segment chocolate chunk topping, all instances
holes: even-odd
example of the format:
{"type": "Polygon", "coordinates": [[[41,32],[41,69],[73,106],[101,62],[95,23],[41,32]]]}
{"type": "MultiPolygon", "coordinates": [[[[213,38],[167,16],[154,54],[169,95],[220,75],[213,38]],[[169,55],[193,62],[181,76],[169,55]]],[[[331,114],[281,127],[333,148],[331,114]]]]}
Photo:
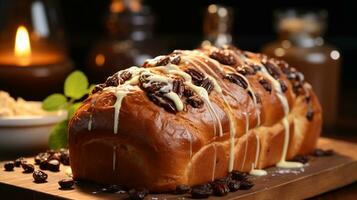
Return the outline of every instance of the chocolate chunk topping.
{"type": "Polygon", "coordinates": [[[143,188],[139,188],[137,189],[133,189],[129,190],[128,195],[129,193],[129,199],[132,200],[143,200],[145,197],[149,192],[147,189],[143,188]]]}
{"type": "Polygon", "coordinates": [[[229,51],[221,50],[217,50],[215,51],[214,51],[210,54],[210,58],[214,59],[221,63],[221,64],[228,65],[235,65],[236,63],[236,61],[233,55],[231,55],[229,51]]]}
{"type": "Polygon", "coordinates": [[[162,107],[167,111],[175,114],[177,112],[175,104],[169,99],[165,97],[161,94],[157,92],[156,93],[148,92],[147,93],[148,98],[152,101],[157,105],[162,107]]]}
{"type": "Polygon", "coordinates": [[[301,83],[299,82],[293,82],[293,90],[296,95],[301,95],[299,94],[303,93],[303,87],[301,83]]]}
{"type": "Polygon", "coordinates": [[[59,181],[58,182],[58,183],[61,189],[67,189],[65,190],[71,189],[74,184],[74,183],[73,179],[63,179],[59,181]]]}
{"type": "Polygon", "coordinates": [[[206,198],[207,198],[211,195],[212,195],[213,192],[211,187],[210,184],[204,184],[202,185],[198,185],[193,187],[191,191],[191,197],[195,199],[206,198]]]}
{"type": "Polygon", "coordinates": [[[202,99],[201,99],[196,95],[192,96],[191,96],[186,99],[186,102],[192,106],[192,107],[196,108],[200,108],[202,107],[204,103],[202,99]]]}
{"type": "Polygon", "coordinates": [[[256,71],[252,68],[248,66],[242,66],[237,68],[237,72],[245,76],[251,75],[255,75],[256,73],[256,71]]]}
{"type": "Polygon", "coordinates": [[[208,78],[207,78],[203,80],[201,84],[201,87],[205,88],[208,93],[210,93],[212,90],[214,86],[213,87],[212,81],[208,78]]]}
{"type": "Polygon", "coordinates": [[[269,81],[262,77],[260,77],[259,82],[263,87],[264,89],[270,93],[271,93],[272,89],[272,87],[269,81]]]}
{"type": "Polygon", "coordinates": [[[105,86],[107,87],[114,86],[114,87],[119,85],[120,81],[118,77],[118,73],[116,73],[113,75],[108,77],[106,81],[105,82],[105,86]]]}
{"type": "Polygon", "coordinates": [[[174,54],[170,57],[170,60],[171,64],[178,65],[180,63],[181,59],[180,55],[174,54]]]}
{"type": "Polygon", "coordinates": [[[124,82],[128,80],[132,77],[132,75],[129,71],[125,70],[126,71],[122,71],[120,74],[121,81],[124,82]]]}
{"type": "Polygon", "coordinates": [[[232,82],[233,83],[237,84],[238,85],[244,89],[247,89],[248,85],[248,83],[240,76],[236,74],[230,73],[231,74],[226,74],[225,78],[232,82]]]}
{"type": "Polygon", "coordinates": [[[45,172],[38,170],[37,170],[33,172],[33,178],[35,183],[42,183],[46,182],[46,181],[48,177],[48,176],[45,172]]]}
{"type": "Polygon", "coordinates": [[[281,88],[282,92],[285,93],[286,92],[288,88],[284,81],[279,79],[279,81],[281,88]]]}
{"type": "Polygon", "coordinates": [[[244,181],[242,180],[247,180],[248,174],[244,172],[236,171],[238,170],[232,170],[234,171],[230,172],[229,176],[233,179],[231,180],[244,181]]]}
{"type": "Polygon", "coordinates": [[[234,180],[229,180],[227,185],[228,185],[230,192],[234,192],[238,190],[240,187],[240,181],[234,180]]]}
{"type": "Polygon", "coordinates": [[[314,112],[311,106],[308,106],[308,109],[306,114],[306,118],[310,121],[312,121],[314,116],[314,112]]]}
{"type": "Polygon", "coordinates": [[[174,81],[173,79],[172,91],[176,93],[180,96],[183,94],[185,88],[184,87],[183,81],[180,79],[175,79],[174,81]]]}
{"type": "Polygon", "coordinates": [[[97,84],[91,92],[93,94],[97,93],[98,92],[103,90],[106,86],[105,84],[97,84]]]}
{"type": "Polygon", "coordinates": [[[297,156],[293,157],[292,161],[299,162],[305,164],[309,161],[309,160],[308,156],[304,155],[295,155],[297,156]]]}
{"type": "Polygon", "coordinates": [[[156,65],[157,66],[165,66],[170,63],[170,57],[168,56],[166,56],[164,57],[157,62],[156,65]]]}
{"type": "Polygon", "coordinates": [[[278,69],[274,64],[270,62],[266,62],[265,64],[264,62],[264,65],[266,68],[269,74],[276,79],[278,79],[280,77],[280,73],[278,69]]]}
{"type": "Polygon", "coordinates": [[[14,162],[15,167],[19,167],[23,164],[27,162],[24,157],[21,157],[17,158],[14,162]]]}
{"type": "Polygon", "coordinates": [[[217,181],[216,183],[216,181],[211,184],[212,186],[213,194],[216,196],[224,196],[228,194],[229,192],[229,188],[226,182],[217,181]]]}
{"type": "Polygon", "coordinates": [[[192,82],[196,85],[200,85],[205,77],[205,75],[201,72],[198,71],[194,69],[188,69],[184,71],[192,77],[192,82]]]}
{"type": "Polygon", "coordinates": [[[190,88],[186,86],[184,86],[184,92],[183,93],[185,97],[190,97],[194,95],[194,91],[190,88]]]}
{"type": "Polygon", "coordinates": [[[23,173],[32,173],[34,170],[34,165],[25,163],[21,165],[23,169],[23,173]]]}
{"type": "Polygon", "coordinates": [[[251,181],[247,180],[244,180],[240,182],[240,189],[243,190],[247,190],[253,187],[254,185],[251,181]]]}

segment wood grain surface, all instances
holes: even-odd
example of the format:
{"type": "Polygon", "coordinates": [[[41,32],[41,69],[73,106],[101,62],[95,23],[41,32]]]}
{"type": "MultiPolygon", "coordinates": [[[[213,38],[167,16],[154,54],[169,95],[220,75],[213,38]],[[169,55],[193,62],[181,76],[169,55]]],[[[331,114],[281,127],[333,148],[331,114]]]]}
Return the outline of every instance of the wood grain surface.
{"type": "MultiPolygon", "coordinates": [[[[304,168],[287,170],[274,167],[267,169],[269,175],[262,177],[252,177],[251,180],[256,184],[253,188],[245,191],[240,190],[223,197],[210,197],[210,199],[242,199],[246,200],[253,199],[299,199],[311,197],[343,186],[357,181],[357,144],[345,142],[333,139],[321,138],[318,143],[319,148],[335,150],[336,154],[328,157],[312,157],[308,164],[304,168]]],[[[111,194],[99,192],[102,186],[89,183],[81,183],[77,185],[71,190],[60,190],[58,184],[59,179],[68,178],[67,174],[69,167],[61,165],[60,173],[46,171],[49,175],[47,183],[37,184],[33,182],[32,174],[23,174],[21,168],[15,168],[15,171],[11,172],[0,170],[0,199],[125,199],[127,194],[111,194]]],[[[182,197],[189,198],[189,195],[151,194],[146,199],[182,199],[182,197]]],[[[29,158],[28,161],[33,164],[33,158],[29,158]]],[[[2,168],[4,163],[0,163],[2,168]]]]}

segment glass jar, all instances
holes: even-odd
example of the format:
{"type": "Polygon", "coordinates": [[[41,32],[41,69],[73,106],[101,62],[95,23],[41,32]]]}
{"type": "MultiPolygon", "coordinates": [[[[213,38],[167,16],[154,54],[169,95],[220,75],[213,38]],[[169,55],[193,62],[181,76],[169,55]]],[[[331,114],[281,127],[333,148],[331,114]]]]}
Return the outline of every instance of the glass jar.
{"type": "Polygon", "coordinates": [[[290,65],[303,73],[306,79],[313,87],[321,103],[324,115],[323,114],[324,127],[333,127],[336,123],[338,112],[339,81],[340,75],[340,61],[341,63],[340,53],[334,46],[325,43],[323,36],[326,28],[327,11],[318,11],[316,12],[310,11],[284,10],[275,12],[276,24],[276,29],[278,33],[278,40],[268,44],[263,47],[262,52],[270,56],[287,61],[290,65]]]}

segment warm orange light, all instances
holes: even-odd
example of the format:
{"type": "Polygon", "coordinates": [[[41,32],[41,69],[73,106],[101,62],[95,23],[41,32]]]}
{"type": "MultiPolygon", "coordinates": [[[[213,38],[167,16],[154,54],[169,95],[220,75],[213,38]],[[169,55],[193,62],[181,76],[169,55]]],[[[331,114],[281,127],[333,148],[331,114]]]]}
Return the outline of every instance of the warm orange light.
{"type": "Polygon", "coordinates": [[[105,56],[102,54],[97,54],[95,57],[95,62],[97,66],[102,66],[105,62],[105,56]]]}
{"type": "Polygon", "coordinates": [[[31,56],[31,49],[29,37],[29,34],[27,30],[24,26],[19,26],[16,33],[15,44],[14,52],[16,56],[21,57],[28,57],[30,54],[31,56]]]}

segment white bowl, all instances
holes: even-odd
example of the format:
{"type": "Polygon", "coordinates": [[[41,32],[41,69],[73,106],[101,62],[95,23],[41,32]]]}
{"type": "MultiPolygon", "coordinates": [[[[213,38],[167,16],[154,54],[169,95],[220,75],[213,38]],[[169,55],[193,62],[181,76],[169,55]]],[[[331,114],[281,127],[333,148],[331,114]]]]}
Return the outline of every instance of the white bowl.
{"type": "Polygon", "coordinates": [[[47,148],[48,143],[48,139],[52,128],[59,122],[67,118],[67,111],[60,111],[49,115],[37,116],[25,116],[3,117],[0,118],[0,151],[4,152],[37,149],[43,149],[47,148]]]}

